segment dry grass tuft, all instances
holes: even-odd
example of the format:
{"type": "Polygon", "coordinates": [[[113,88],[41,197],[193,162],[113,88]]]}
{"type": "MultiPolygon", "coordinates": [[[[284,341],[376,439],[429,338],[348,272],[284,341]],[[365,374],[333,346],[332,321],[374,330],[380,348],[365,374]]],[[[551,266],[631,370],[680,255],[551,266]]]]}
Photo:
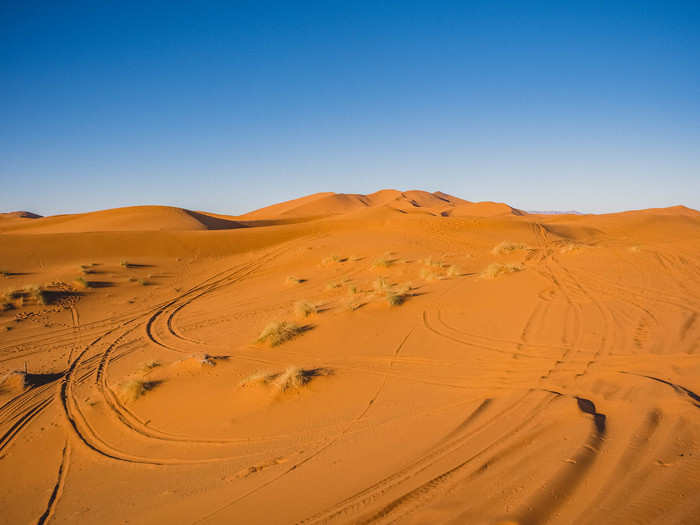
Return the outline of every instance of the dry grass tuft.
{"type": "Polygon", "coordinates": [[[294,313],[299,317],[304,317],[304,318],[317,313],[318,311],[317,306],[307,301],[299,301],[294,304],[294,313]]]}
{"type": "Polygon", "coordinates": [[[373,262],[372,268],[388,268],[394,264],[395,260],[386,256],[378,258],[373,262]]]}
{"type": "Polygon", "coordinates": [[[342,283],[341,283],[337,281],[332,281],[326,284],[326,290],[330,290],[335,289],[341,287],[342,283]]]}
{"type": "Polygon", "coordinates": [[[461,272],[458,266],[454,265],[452,265],[448,267],[447,272],[447,276],[450,277],[456,277],[461,275],[461,272]]]}
{"type": "Polygon", "coordinates": [[[142,365],[141,369],[144,374],[148,374],[149,373],[154,369],[158,367],[162,366],[161,362],[156,360],[149,360],[142,365]]]}
{"type": "Polygon", "coordinates": [[[316,377],[332,375],[332,370],[326,368],[304,369],[295,366],[291,366],[281,372],[271,373],[267,371],[258,372],[241,381],[239,386],[244,387],[253,384],[266,384],[281,393],[302,387],[316,377]]]}
{"type": "Polygon", "coordinates": [[[482,272],[481,276],[482,278],[493,279],[499,276],[506,274],[522,271],[524,268],[524,266],[519,264],[514,264],[492,263],[482,272]]]}
{"type": "Polygon", "coordinates": [[[299,335],[304,331],[303,327],[297,325],[297,324],[284,321],[279,321],[270,323],[264,328],[257,340],[258,343],[269,342],[271,346],[277,346],[299,335]]]}
{"type": "Polygon", "coordinates": [[[83,289],[88,288],[91,286],[90,282],[81,276],[74,280],[74,283],[77,288],[79,288],[83,289]]]}
{"type": "Polygon", "coordinates": [[[437,279],[439,279],[439,274],[434,271],[433,271],[428,268],[422,268],[420,274],[421,278],[427,281],[433,281],[437,279]]]}
{"type": "Polygon", "coordinates": [[[529,250],[533,248],[523,243],[519,243],[507,241],[503,241],[492,249],[492,254],[497,255],[508,253],[519,250],[529,250]]]}
{"type": "Polygon", "coordinates": [[[391,306],[399,306],[404,303],[406,299],[405,295],[393,292],[389,292],[386,296],[387,303],[391,306]]]}
{"type": "Polygon", "coordinates": [[[385,290],[389,288],[390,284],[389,283],[385,277],[378,277],[378,278],[374,280],[372,284],[375,291],[380,291],[380,292],[385,290]]]}
{"type": "Polygon", "coordinates": [[[322,265],[326,266],[332,264],[345,262],[349,259],[346,257],[336,255],[332,255],[327,257],[322,260],[322,265]]]}
{"type": "Polygon", "coordinates": [[[39,304],[44,305],[48,305],[50,301],[50,296],[48,292],[38,285],[31,285],[27,287],[26,286],[25,291],[31,295],[39,304]]]}
{"type": "Polygon", "coordinates": [[[125,382],[120,385],[120,390],[122,395],[126,400],[135,401],[153,388],[159,383],[151,381],[147,381],[140,379],[133,379],[125,382]]]}

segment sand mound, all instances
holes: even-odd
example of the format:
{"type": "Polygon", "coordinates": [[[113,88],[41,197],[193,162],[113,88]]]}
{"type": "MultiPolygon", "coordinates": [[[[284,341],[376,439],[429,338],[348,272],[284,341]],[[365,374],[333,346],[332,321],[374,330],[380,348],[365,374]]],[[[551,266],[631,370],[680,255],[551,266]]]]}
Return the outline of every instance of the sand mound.
{"type": "Polygon", "coordinates": [[[177,231],[223,229],[230,229],[242,227],[240,223],[224,218],[174,207],[162,206],[137,206],[111,209],[80,214],[60,215],[34,219],[30,222],[14,223],[4,228],[0,225],[0,230],[9,233],[76,233],[114,231],[177,231]]]}
{"type": "Polygon", "coordinates": [[[434,214],[439,214],[448,209],[458,206],[468,204],[468,201],[440,192],[432,193],[418,190],[414,190],[402,192],[397,190],[389,189],[368,194],[319,193],[267,207],[245,214],[242,218],[315,217],[345,214],[369,208],[387,206],[404,211],[414,211],[418,210],[434,214]]]}
{"type": "Polygon", "coordinates": [[[509,215],[520,216],[526,215],[526,212],[512,207],[506,204],[488,201],[470,203],[458,206],[449,212],[450,216],[458,217],[463,216],[490,217],[509,215]]]}

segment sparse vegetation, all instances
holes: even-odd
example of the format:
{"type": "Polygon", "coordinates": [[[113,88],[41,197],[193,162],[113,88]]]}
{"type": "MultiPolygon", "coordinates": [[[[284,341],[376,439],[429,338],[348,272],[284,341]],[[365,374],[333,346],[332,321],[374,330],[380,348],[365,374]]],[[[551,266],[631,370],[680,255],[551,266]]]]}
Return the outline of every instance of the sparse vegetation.
{"type": "Polygon", "coordinates": [[[336,255],[332,255],[327,257],[322,260],[322,263],[324,266],[336,263],[340,263],[344,262],[348,260],[348,258],[346,257],[336,255]]]}
{"type": "Polygon", "coordinates": [[[355,311],[367,304],[366,302],[358,301],[349,301],[346,306],[347,310],[351,311],[355,311]]]}
{"type": "Polygon", "coordinates": [[[492,254],[497,255],[508,253],[519,250],[530,250],[531,247],[523,243],[519,243],[507,241],[503,241],[492,249],[492,254]]]}
{"type": "Polygon", "coordinates": [[[399,306],[404,303],[406,298],[405,295],[393,292],[389,292],[386,296],[387,303],[391,306],[399,306]]]}
{"type": "Polygon", "coordinates": [[[421,278],[427,281],[431,281],[435,280],[439,278],[439,275],[434,271],[428,268],[422,268],[420,274],[421,278]]]}
{"type": "Polygon", "coordinates": [[[294,304],[294,310],[295,314],[299,317],[307,317],[313,314],[317,314],[317,309],[316,305],[306,301],[299,301],[294,304]]]}
{"type": "Polygon", "coordinates": [[[391,266],[395,261],[395,260],[385,256],[379,258],[375,260],[372,266],[374,268],[387,268],[391,266]]]}
{"type": "Polygon", "coordinates": [[[120,265],[125,268],[129,268],[131,266],[129,262],[126,260],[122,259],[121,261],[120,259],[120,265]]]}
{"type": "Polygon", "coordinates": [[[281,372],[271,373],[266,371],[253,374],[241,382],[239,386],[244,387],[253,384],[266,384],[276,389],[281,393],[299,388],[307,384],[315,377],[331,375],[332,371],[326,368],[308,369],[303,369],[295,366],[291,366],[281,372]]]}
{"type": "Polygon", "coordinates": [[[140,279],[137,279],[138,284],[142,286],[147,286],[151,284],[150,282],[143,278],[138,278],[140,279]]]}
{"type": "Polygon", "coordinates": [[[90,282],[85,279],[81,276],[81,277],[76,278],[74,282],[75,282],[76,286],[80,288],[89,288],[90,286],[90,282]]]}
{"type": "Polygon", "coordinates": [[[161,366],[160,362],[156,360],[149,360],[142,365],[142,371],[145,375],[149,373],[154,369],[161,366]]]}
{"type": "Polygon", "coordinates": [[[25,289],[39,304],[44,305],[48,305],[50,301],[50,297],[48,292],[38,285],[30,285],[25,289]]]}
{"type": "Polygon", "coordinates": [[[409,283],[404,285],[388,291],[385,296],[387,301],[390,306],[399,306],[403,304],[411,294],[412,287],[409,283]]]}
{"type": "Polygon", "coordinates": [[[433,259],[431,255],[423,260],[423,264],[428,267],[431,268],[435,268],[439,269],[443,268],[444,264],[441,261],[433,259]]]}
{"type": "Polygon", "coordinates": [[[524,266],[519,264],[514,264],[492,263],[482,272],[481,276],[482,278],[493,279],[499,276],[506,274],[522,271],[524,268],[524,266]]]}
{"type": "Polygon", "coordinates": [[[447,276],[450,277],[455,277],[461,275],[461,271],[456,265],[452,265],[448,267],[447,272],[447,276]]]}
{"type": "Polygon", "coordinates": [[[300,284],[306,281],[306,279],[295,277],[297,276],[288,276],[286,279],[286,283],[289,284],[300,284]]]}
{"type": "Polygon", "coordinates": [[[373,288],[377,291],[383,291],[387,289],[390,285],[385,277],[379,277],[373,281],[373,288]]]}
{"type": "Polygon", "coordinates": [[[303,332],[303,327],[296,324],[283,321],[269,323],[263,330],[257,340],[260,343],[269,342],[271,346],[277,346],[297,336],[303,332]]]}
{"type": "Polygon", "coordinates": [[[135,401],[156,386],[158,382],[147,381],[140,379],[132,379],[125,382],[120,386],[120,390],[124,398],[131,401],[135,401]]]}

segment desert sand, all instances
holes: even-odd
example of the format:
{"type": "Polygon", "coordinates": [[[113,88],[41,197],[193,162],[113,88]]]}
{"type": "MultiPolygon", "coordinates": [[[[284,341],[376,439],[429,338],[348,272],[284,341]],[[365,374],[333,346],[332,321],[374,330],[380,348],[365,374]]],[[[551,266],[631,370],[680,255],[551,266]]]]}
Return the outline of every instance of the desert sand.
{"type": "Polygon", "coordinates": [[[384,190],[368,195],[319,193],[235,217],[163,206],[144,206],[49,217],[20,213],[0,215],[0,452],[0,523],[205,523],[274,524],[365,523],[539,524],[700,523],[700,212],[681,206],[601,215],[533,215],[502,203],[469,201],[438,192],[384,190]]]}

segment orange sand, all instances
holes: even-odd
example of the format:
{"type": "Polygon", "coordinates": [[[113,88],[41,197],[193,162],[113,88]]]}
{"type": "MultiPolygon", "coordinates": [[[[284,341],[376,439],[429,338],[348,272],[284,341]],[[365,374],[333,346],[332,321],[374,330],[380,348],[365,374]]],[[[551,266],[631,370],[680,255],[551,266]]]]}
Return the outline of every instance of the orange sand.
{"type": "Polygon", "coordinates": [[[680,207],[600,215],[530,215],[501,203],[473,203],[439,193],[386,190],[367,195],[317,194],[234,217],[159,206],[145,206],[41,218],[18,214],[0,216],[0,291],[6,294],[0,314],[0,523],[367,523],[540,524],[699,523],[700,467],[700,212],[680,207]],[[256,339],[274,320],[296,324],[288,340],[274,346],[256,339]]]}

